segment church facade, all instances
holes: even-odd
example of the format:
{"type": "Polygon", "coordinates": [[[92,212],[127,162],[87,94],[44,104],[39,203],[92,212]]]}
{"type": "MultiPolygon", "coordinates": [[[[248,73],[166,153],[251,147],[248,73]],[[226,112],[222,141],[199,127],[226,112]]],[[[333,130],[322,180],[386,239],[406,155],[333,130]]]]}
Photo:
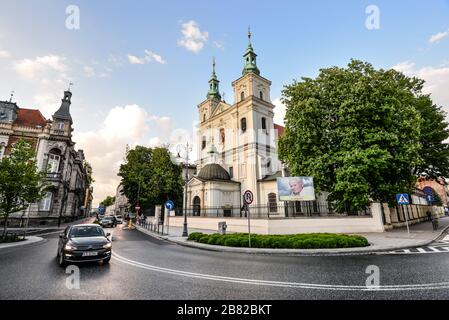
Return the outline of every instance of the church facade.
{"type": "Polygon", "coordinates": [[[277,202],[277,195],[276,178],[282,176],[282,165],[277,156],[276,145],[278,135],[283,132],[283,127],[274,124],[273,120],[274,114],[270,94],[271,81],[262,76],[257,65],[257,56],[251,44],[251,33],[248,34],[249,43],[246,51],[243,56],[243,69],[241,77],[232,82],[234,103],[229,105],[220,95],[218,78],[216,74],[214,61],[206,99],[198,105],[199,124],[197,128],[197,174],[188,181],[187,206],[194,216],[241,216],[242,196],[246,190],[250,190],[254,196],[253,206],[259,206],[272,209],[274,215],[277,202]]]}

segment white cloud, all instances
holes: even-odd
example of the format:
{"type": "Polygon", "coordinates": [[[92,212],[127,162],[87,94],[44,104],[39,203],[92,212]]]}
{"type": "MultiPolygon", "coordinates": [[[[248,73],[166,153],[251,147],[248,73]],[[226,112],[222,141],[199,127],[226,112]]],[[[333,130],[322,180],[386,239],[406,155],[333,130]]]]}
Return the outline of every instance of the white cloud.
{"type": "Polygon", "coordinates": [[[448,31],[442,32],[436,33],[438,34],[432,35],[429,39],[429,43],[433,44],[436,43],[440,42],[440,41],[449,36],[449,29],[448,31]]]}
{"type": "Polygon", "coordinates": [[[144,64],[145,62],[145,60],[143,59],[141,59],[133,55],[129,54],[128,55],[128,60],[130,64],[144,64]]]}
{"type": "Polygon", "coordinates": [[[3,59],[11,58],[12,54],[11,56],[11,53],[5,50],[0,50],[0,58],[5,58],[3,59]]]}
{"type": "Polygon", "coordinates": [[[160,55],[153,52],[149,50],[144,50],[145,54],[144,57],[140,58],[136,56],[129,54],[128,55],[128,62],[131,64],[145,64],[153,61],[162,64],[166,64],[166,61],[160,55]]]}
{"type": "Polygon", "coordinates": [[[410,61],[404,61],[406,62],[402,62],[392,67],[392,69],[396,69],[395,70],[406,74],[413,70],[415,63],[414,63],[410,61]]]}
{"type": "Polygon", "coordinates": [[[278,98],[274,100],[273,103],[275,106],[274,111],[273,109],[274,115],[274,120],[273,118],[274,123],[284,126],[284,120],[286,112],[286,106],[282,103],[281,98],[278,98]]]}
{"type": "Polygon", "coordinates": [[[42,73],[50,71],[54,71],[62,74],[69,69],[65,62],[66,58],[61,56],[53,55],[46,55],[48,56],[37,57],[34,59],[25,59],[18,61],[14,62],[14,69],[22,76],[28,78],[33,78],[38,75],[42,73]]]}
{"type": "Polygon", "coordinates": [[[212,44],[215,48],[219,49],[224,50],[224,45],[222,41],[213,41],[212,44]]]}
{"type": "Polygon", "coordinates": [[[426,81],[423,90],[424,93],[431,94],[433,101],[437,104],[441,106],[447,111],[449,111],[449,67],[444,65],[435,67],[431,66],[428,66],[420,68],[416,68],[414,63],[408,62],[404,62],[397,65],[393,68],[397,70],[402,72],[408,76],[415,76],[426,81]],[[396,68],[401,65],[407,67],[401,69],[400,67],[397,69],[396,68]]]}
{"type": "Polygon", "coordinates": [[[199,26],[195,21],[191,20],[191,21],[182,24],[182,30],[183,38],[177,40],[178,45],[183,47],[190,51],[195,53],[199,53],[203,49],[205,41],[206,43],[209,35],[207,31],[202,32],[199,27],[199,26]]]}
{"type": "Polygon", "coordinates": [[[85,74],[88,78],[94,77],[96,74],[94,68],[89,66],[84,66],[83,70],[85,74]]]}
{"type": "Polygon", "coordinates": [[[166,61],[159,55],[151,51],[147,50],[145,50],[145,60],[149,61],[147,62],[155,61],[161,64],[166,64],[166,61]]]}
{"type": "Polygon", "coordinates": [[[125,152],[126,144],[134,145],[143,143],[145,136],[150,128],[147,126],[148,114],[144,109],[137,105],[127,105],[123,107],[118,106],[110,110],[99,129],[99,130],[83,132],[74,132],[74,139],[77,148],[84,150],[87,161],[92,164],[94,175],[94,188],[95,204],[104,199],[108,195],[114,195],[115,191],[120,179],[117,175],[120,164],[123,160],[125,152]]]}

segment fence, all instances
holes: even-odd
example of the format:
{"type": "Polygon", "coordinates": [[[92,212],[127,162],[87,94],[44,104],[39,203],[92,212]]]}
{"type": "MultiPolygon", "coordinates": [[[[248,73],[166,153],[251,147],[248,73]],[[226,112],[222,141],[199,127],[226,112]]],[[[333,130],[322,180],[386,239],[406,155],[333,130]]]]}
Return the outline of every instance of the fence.
{"type": "MultiPolygon", "coordinates": [[[[367,207],[362,210],[354,210],[348,207],[346,209],[344,213],[340,213],[335,210],[335,204],[330,202],[308,201],[303,201],[299,202],[273,203],[263,205],[250,205],[249,210],[251,218],[260,219],[283,218],[312,217],[324,217],[367,216],[371,216],[371,208],[367,207]]],[[[247,214],[243,207],[228,206],[218,207],[207,207],[193,206],[186,209],[187,216],[208,217],[222,217],[243,218],[247,218],[247,214]]],[[[185,214],[182,208],[175,208],[175,216],[181,216],[185,214]]]]}
{"type": "Polygon", "coordinates": [[[168,227],[163,224],[159,222],[153,222],[152,220],[148,219],[137,219],[136,222],[137,225],[150,231],[162,235],[168,235],[168,231],[169,231],[168,227]]]}

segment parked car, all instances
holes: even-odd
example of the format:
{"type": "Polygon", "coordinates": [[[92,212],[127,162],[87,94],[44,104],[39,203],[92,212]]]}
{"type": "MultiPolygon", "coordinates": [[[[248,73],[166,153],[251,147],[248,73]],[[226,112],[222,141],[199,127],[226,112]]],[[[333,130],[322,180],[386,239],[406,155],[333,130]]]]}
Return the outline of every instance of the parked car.
{"type": "Polygon", "coordinates": [[[123,223],[123,219],[121,215],[117,215],[115,216],[117,224],[122,224],[123,223]]]}
{"type": "Polygon", "coordinates": [[[59,236],[58,248],[57,252],[58,262],[61,267],[65,266],[69,263],[98,261],[102,261],[105,264],[109,263],[111,258],[112,244],[108,237],[110,233],[105,234],[104,230],[99,226],[95,224],[85,224],[79,225],[68,226],[59,236]]]}
{"type": "Polygon", "coordinates": [[[116,227],[117,223],[117,222],[114,216],[105,216],[101,221],[101,223],[100,223],[103,228],[112,227],[116,227]]]}

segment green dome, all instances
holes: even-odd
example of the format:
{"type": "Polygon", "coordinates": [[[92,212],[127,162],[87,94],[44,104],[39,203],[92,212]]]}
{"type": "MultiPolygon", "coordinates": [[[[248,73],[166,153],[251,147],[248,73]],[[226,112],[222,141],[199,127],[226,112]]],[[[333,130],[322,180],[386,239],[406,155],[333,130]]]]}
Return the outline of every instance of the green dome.
{"type": "Polygon", "coordinates": [[[227,181],[231,180],[229,173],[222,167],[220,165],[212,163],[213,164],[208,164],[201,169],[198,175],[198,178],[205,180],[223,180],[227,181]]]}

